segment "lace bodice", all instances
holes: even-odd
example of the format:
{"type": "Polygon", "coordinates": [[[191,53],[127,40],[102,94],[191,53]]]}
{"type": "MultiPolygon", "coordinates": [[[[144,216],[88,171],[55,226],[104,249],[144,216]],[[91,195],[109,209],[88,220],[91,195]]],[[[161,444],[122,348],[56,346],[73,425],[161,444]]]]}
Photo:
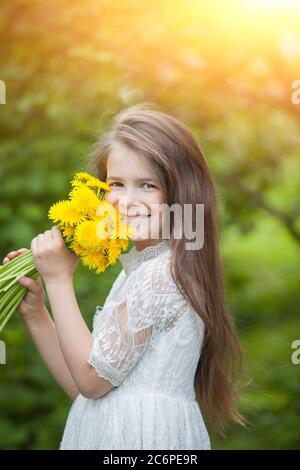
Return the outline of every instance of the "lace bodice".
{"type": "Polygon", "coordinates": [[[128,274],[130,273],[143,263],[161,254],[171,250],[170,245],[170,241],[165,239],[161,241],[154,245],[149,246],[140,251],[137,250],[135,246],[134,246],[129,253],[126,253],[119,256],[119,260],[125,272],[128,274]]]}
{"type": "Polygon", "coordinates": [[[97,307],[93,323],[93,334],[94,338],[93,347],[87,362],[94,366],[99,375],[109,381],[115,386],[119,386],[140,361],[146,350],[156,349],[159,337],[173,329],[176,322],[186,314],[190,314],[189,322],[179,332],[183,337],[173,338],[174,344],[187,346],[191,340],[190,349],[197,348],[193,353],[197,358],[204,334],[202,321],[191,308],[189,303],[178,289],[171,275],[171,248],[168,240],[163,240],[138,252],[134,246],[130,252],[121,255],[119,259],[123,268],[114,283],[103,307],[97,307]]]}

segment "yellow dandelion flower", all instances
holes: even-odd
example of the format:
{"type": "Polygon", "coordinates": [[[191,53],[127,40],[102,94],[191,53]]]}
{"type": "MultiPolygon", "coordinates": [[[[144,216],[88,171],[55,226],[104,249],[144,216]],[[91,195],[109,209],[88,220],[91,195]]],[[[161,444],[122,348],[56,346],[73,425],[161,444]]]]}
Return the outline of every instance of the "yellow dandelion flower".
{"type": "Polygon", "coordinates": [[[131,238],[131,237],[135,232],[135,228],[123,222],[120,222],[117,226],[116,230],[117,238],[120,239],[126,240],[131,238]]]}
{"type": "Polygon", "coordinates": [[[105,200],[101,200],[99,204],[96,215],[98,217],[107,217],[109,216],[116,219],[117,221],[118,215],[118,210],[109,202],[105,200]]]}
{"type": "MultiPolygon", "coordinates": [[[[123,218],[117,209],[115,209],[109,202],[108,204],[113,207],[114,211],[114,213],[112,210],[111,224],[110,222],[111,230],[110,238],[115,239],[125,239],[125,240],[129,238],[135,233],[135,229],[126,222],[125,222],[123,218]]],[[[98,211],[101,207],[100,205],[98,211]]]]}
{"type": "Polygon", "coordinates": [[[98,188],[102,189],[106,191],[111,191],[110,186],[106,183],[98,179],[93,176],[90,176],[90,177],[86,184],[87,186],[92,187],[98,188]]]}
{"type": "Polygon", "coordinates": [[[97,226],[98,222],[93,220],[88,220],[90,221],[85,221],[77,226],[75,230],[74,237],[75,241],[81,245],[85,249],[93,251],[99,251],[103,246],[103,240],[98,237],[97,230],[97,226]]]}
{"type": "Polygon", "coordinates": [[[109,261],[107,257],[103,253],[99,252],[100,253],[89,253],[85,255],[82,258],[82,264],[90,269],[96,269],[96,273],[99,273],[104,271],[109,264],[109,261]]]}
{"type": "Polygon", "coordinates": [[[68,226],[63,227],[62,230],[62,234],[64,238],[70,238],[74,236],[74,234],[75,228],[72,226],[66,225],[68,226]]]}
{"type": "Polygon", "coordinates": [[[120,255],[122,251],[122,249],[120,245],[116,240],[111,240],[108,247],[108,257],[111,263],[114,264],[120,255]]]}
{"type": "Polygon", "coordinates": [[[93,187],[102,189],[106,191],[110,191],[110,188],[108,184],[95,177],[91,175],[86,172],[76,172],[73,179],[70,184],[75,187],[77,186],[86,185],[90,187],[93,187]]]}
{"type": "Polygon", "coordinates": [[[99,238],[102,236],[104,239],[109,238],[116,238],[117,226],[117,212],[113,205],[105,201],[101,201],[98,207],[97,212],[97,216],[93,219],[98,222],[98,227],[97,229],[99,238]]]}
{"type": "Polygon", "coordinates": [[[128,248],[129,240],[127,239],[118,239],[119,244],[120,242],[120,246],[122,250],[122,251],[127,249],[128,248]]]}
{"type": "Polygon", "coordinates": [[[96,274],[99,274],[105,271],[106,268],[111,264],[108,258],[107,257],[103,259],[99,264],[96,270],[96,274]]]}
{"type": "Polygon", "coordinates": [[[56,203],[51,206],[48,213],[48,217],[54,222],[59,222],[66,225],[73,226],[85,220],[84,214],[81,213],[76,206],[70,201],[64,200],[66,201],[60,201],[56,203]]]}
{"type": "Polygon", "coordinates": [[[116,238],[116,233],[115,229],[114,222],[110,217],[104,219],[97,222],[97,234],[99,239],[103,240],[104,243],[116,238]]]}
{"type": "Polygon", "coordinates": [[[85,186],[80,186],[75,188],[71,191],[69,195],[72,202],[81,213],[87,216],[91,217],[95,217],[97,209],[101,201],[96,195],[93,190],[85,186]]]}
{"type": "Polygon", "coordinates": [[[122,221],[119,211],[110,203],[106,201],[101,201],[98,207],[97,211],[97,215],[94,220],[99,220],[99,229],[104,233],[108,232],[108,238],[113,239],[123,238],[127,239],[134,233],[134,229],[128,224],[122,221]]]}
{"type": "Polygon", "coordinates": [[[71,185],[74,186],[82,184],[86,184],[86,183],[90,178],[91,174],[90,176],[87,172],[76,172],[74,175],[72,182],[71,180],[71,185]]]}
{"type": "Polygon", "coordinates": [[[84,249],[80,244],[73,239],[71,244],[71,248],[75,253],[76,255],[81,257],[82,256],[87,254],[88,252],[88,250],[84,249]]]}

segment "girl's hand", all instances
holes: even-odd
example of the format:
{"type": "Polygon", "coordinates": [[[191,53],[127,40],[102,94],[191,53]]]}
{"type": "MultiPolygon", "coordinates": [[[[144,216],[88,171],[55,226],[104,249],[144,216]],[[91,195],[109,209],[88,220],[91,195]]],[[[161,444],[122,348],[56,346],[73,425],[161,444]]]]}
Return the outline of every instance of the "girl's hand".
{"type": "MultiPolygon", "coordinates": [[[[22,317],[25,322],[37,318],[46,307],[45,304],[45,292],[42,286],[40,277],[34,280],[29,277],[24,276],[17,281],[23,286],[27,288],[28,290],[16,310],[22,317]]],[[[3,260],[3,264],[7,263],[16,257],[30,250],[24,248],[18,249],[20,250],[10,252],[3,260]]]]}
{"type": "Polygon", "coordinates": [[[61,280],[70,279],[79,260],[79,257],[68,249],[63,238],[60,230],[57,226],[53,226],[51,230],[48,230],[34,238],[31,243],[31,248],[35,265],[37,270],[44,280],[45,282],[55,280],[61,280]]]}

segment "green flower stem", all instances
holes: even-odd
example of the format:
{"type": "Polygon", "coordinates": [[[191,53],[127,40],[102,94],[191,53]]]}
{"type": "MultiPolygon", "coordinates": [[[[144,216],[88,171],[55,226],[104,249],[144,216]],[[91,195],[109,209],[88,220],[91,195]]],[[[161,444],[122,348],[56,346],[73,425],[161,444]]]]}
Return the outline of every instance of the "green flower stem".
{"type": "Polygon", "coordinates": [[[14,313],[20,302],[24,296],[26,289],[25,287],[20,286],[21,288],[14,296],[14,297],[7,306],[5,310],[4,320],[2,322],[2,318],[1,317],[0,332],[1,332],[8,321],[12,315],[14,313]]]}
{"type": "MultiPolygon", "coordinates": [[[[13,277],[13,281],[12,281],[4,287],[3,286],[0,290],[0,292],[4,292],[8,290],[17,280],[23,276],[31,276],[32,273],[33,275],[34,269],[33,271],[32,267],[28,267],[25,271],[25,268],[24,270],[10,276],[11,277],[13,277]]],[[[0,284],[1,286],[2,280],[2,279],[1,279],[0,284]]]]}
{"type": "MultiPolygon", "coordinates": [[[[20,302],[26,294],[27,288],[16,283],[13,287],[2,296],[1,297],[1,304],[0,309],[1,313],[0,318],[0,332],[2,331],[7,322],[18,306],[20,302]]],[[[30,278],[35,279],[40,275],[36,270],[30,278]]]]}
{"type": "Polygon", "coordinates": [[[1,295],[0,309],[1,313],[0,315],[0,319],[3,319],[5,316],[8,310],[8,305],[9,305],[11,301],[18,292],[18,291],[24,287],[25,286],[23,286],[19,284],[15,284],[11,289],[2,296],[1,295]]]}
{"type": "Polygon", "coordinates": [[[32,252],[30,249],[29,251],[18,256],[4,265],[0,265],[0,332],[1,332],[11,316],[14,312],[25,295],[27,291],[27,288],[18,283],[18,279],[23,276],[27,276],[33,279],[38,278],[39,274],[35,266],[32,252]]]}
{"type": "Polygon", "coordinates": [[[32,254],[30,249],[30,251],[18,256],[4,265],[0,265],[0,285],[3,279],[4,280],[5,280],[7,276],[16,275],[23,271],[32,269],[32,267],[35,267],[32,254]]]}

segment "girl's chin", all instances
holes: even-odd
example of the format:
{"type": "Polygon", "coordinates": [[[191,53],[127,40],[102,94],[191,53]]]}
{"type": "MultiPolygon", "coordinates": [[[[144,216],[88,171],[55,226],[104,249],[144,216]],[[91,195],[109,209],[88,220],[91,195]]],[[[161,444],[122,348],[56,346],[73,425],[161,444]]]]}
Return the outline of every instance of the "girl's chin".
{"type": "Polygon", "coordinates": [[[131,217],[121,216],[128,222],[143,222],[148,220],[152,217],[150,216],[141,216],[131,217]]]}
{"type": "Polygon", "coordinates": [[[149,238],[145,232],[145,234],[141,233],[137,234],[136,232],[136,234],[132,234],[130,238],[131,240],[136,241],[141,241],[150,239],[150,236],[149,238]]]}
{"type": "Polygon", "coordinates": [[[140,241],[144,241],[156,239],[159,240],[159,236],[155,234],[154,235],[150,233],[141,233],[141,232],[138,234],[133,234],[130,236],[130,240],[137,242],[140,241]]]}
{"type": "MultiPolygon", "coordinates": [[[[147,240],[152,239],[156,237],[156,233],[152,233],[153,231],[155,232],[159,232],[159,227],[157,227],[158,231],[153,225],[154,221],[155,220],[150,217],[144,218],[132,218],[130,221],[130,217],[127,222],[128,226],[132,228],[135,232],[131,235],[130,239],[135,241],[142,240],[147,240]]],[[[159,238],[159,236],[157,233],[157,238],[159,238]]]]}
{"type": "Polygon", "coordinates": [[[134,217],[125,219],[125,221],[129,226],[136,227],[143,227],[143,231],[144,229],[144,227],[150,227],[151,219],[151,217],[147,217],[140,218],[142,217],[132,218],[134,217]]]}

